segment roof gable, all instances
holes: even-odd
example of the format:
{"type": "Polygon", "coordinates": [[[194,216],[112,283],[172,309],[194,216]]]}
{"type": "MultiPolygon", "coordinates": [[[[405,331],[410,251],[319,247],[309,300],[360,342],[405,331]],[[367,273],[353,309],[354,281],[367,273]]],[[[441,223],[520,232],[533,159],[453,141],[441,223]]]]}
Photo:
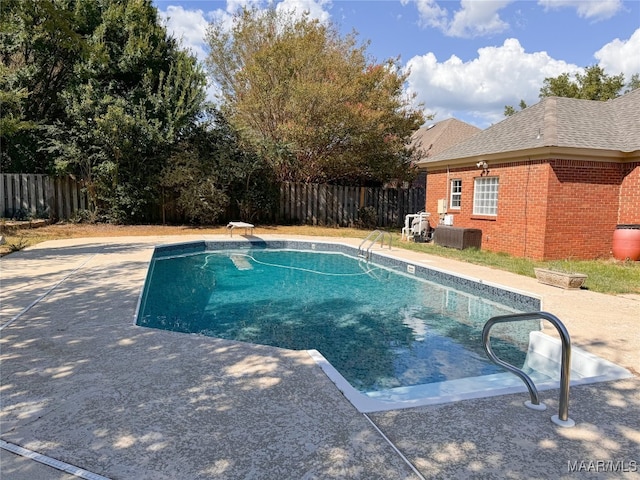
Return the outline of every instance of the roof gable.
{"type": "Polygon", "coordinates": [[[450,118],[419,129],[412,135],[411,144],[418,149],[421,160],[437,155],[451,147],[468,139],[472,136],[481,131],[479,128],[456,119],[450,118]]]}

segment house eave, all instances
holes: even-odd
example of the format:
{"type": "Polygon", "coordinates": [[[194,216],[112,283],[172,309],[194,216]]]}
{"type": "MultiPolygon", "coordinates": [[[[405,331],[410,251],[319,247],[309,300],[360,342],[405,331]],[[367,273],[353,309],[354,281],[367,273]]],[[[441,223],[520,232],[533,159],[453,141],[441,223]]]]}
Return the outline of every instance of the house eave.
{"type": "Polygon", "coordinates": [[[504,163],[553,159],[563,159],[600,162],[625,163],[640,161],[640,150],[629,152],[624,152],[617,150],[601,150],[586,148],[558,147],[540,147],[529,149],[483,154],[458,158],[453,158],[431,161],[417,162],[418,169],[426,171],[440,170],[444,168],[472,166],[475,168],[476,163],[482,161],[489,163],[504,163]]]}

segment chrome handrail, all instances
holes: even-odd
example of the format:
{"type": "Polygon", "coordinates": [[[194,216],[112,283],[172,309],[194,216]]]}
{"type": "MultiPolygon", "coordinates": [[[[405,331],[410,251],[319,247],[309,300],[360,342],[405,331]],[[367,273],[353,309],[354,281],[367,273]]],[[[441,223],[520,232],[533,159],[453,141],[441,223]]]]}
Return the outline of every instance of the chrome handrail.
{"type": "Polygon", "coordinates": [[[538,393],[534,383],[528,375],[520,369],[498,358],[492,350],[490,342],[490,330],[496,323],[542,319],[549,321],[556,329],[560,336],[562,345],[560,383],[559,415],[552,416],[552,421],[561,426],[570,427],[576,424],[568,417],[571,347],[570,336],[563,323],[555,316],[547,312],[541,312],[502,315],[490,318],[486,323],[483,329],[482,336],[484,349],[491,360],[516,375],[523,380],[529,390],[531,401],[531,408],[538,409],[545,409],[544,405],[540,403],[538,393]]]}
{"type": "Polygon", "coordinates": [[[390,233],[385,231],[378,230],[374,230],[368,234],[366,238],[362,241],[358,248],[358,256],[365,258],[368,260],[370,255],[370,250],[380,238],[381,242],[381,248],[385,247],[384,246],[384,241],[385,233],[389,238],[389,249],[391,249],[392,237],[390,233]],[[365,251],[362,247],[367,241],[371,242],[365,251]],[[377,234],[377,236],[372,240],[370,238],[377,234]]]}

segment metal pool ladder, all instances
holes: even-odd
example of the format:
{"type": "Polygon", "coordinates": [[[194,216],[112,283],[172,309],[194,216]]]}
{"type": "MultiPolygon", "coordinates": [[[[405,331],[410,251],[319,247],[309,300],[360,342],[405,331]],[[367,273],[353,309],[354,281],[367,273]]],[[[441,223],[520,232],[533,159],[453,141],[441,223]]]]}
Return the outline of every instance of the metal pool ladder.
{"type": "Polygon", "coordinates": [[[381,242],[381,248],[385,247],[384,246],[384,239],[387,234],[389,241],[389,249],[391,249],[392,235],[388,232],[379,230],[375,230],[370,232],[366,238],[362,241],[358,248],[358,256],[367,260],[369,260],[370,254],[370,250],[373,246],[379,239],[381,242]],[[366,248],[363,246],[368,242],[369,242],[366,248]]]}
{"type": "Polygon", "coordinates": [[[498,358],[492,350],[490,340],[490,331],[494,324],[520,321],[542,319],[549,321],[556,329],[560,335],[562,344],[560,386],[559,413],[551,417],[552,422],[563,427],[573,427],[576,423],[568,417],[571,348],[570,337],[563,323],[556,317],[548,312],[536,312],[496,316],[489,319],[483,329],[482,336],[484,349],[491,360],[521,378],[528,388],[531,400],[524,403],[526,406],[535,410],[546,410],[546,406],[540,402],[537,389],[531,378],[522,370],[498,358]]]}

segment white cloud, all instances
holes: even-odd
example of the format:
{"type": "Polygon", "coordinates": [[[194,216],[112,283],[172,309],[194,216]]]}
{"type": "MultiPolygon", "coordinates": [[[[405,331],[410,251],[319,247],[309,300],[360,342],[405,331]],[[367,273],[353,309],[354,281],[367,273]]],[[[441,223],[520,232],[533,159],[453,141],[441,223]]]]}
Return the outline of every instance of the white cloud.
{"type": "Polygon", "coordinates": [[[634,73],[640,73],[640,28],[638,28],[631,36],[628,40],[621,40],[617,38],[604,46],[593,55],[599,62],[599,66],[603,68],[607,74],[612,75],[623,73],[626,81],[628,82],[634,73]]]}
{"type": "MultiPolygon", "coordinates": [[[[448,9],[444,8],[435,0],[416,0],[415,4],[419,14],[420,24],[424,27],[430,27],[438,29],[448,36],[465,38],[489,35],[502,32],[508,29],[509,25],[501,18],[498,12],[514,0],[488,0],[484,1],[472,0],[461,0],[460,9],[454,12],[451,19],[448,9]]],[[[402,0],[403,5],[407,4],[409,0],[402,0]]]]}
{"type": "Polygon", "coordinates": [[[455,37],[474,37],[494,34],[502,32],[508,29],[509,25],[500,18],[498,11],[506,7],[512,0],[492,1],[462,0],[460,10],[456,11],[446,34],[455,37]]]}
{"type": "Polygon", "coordinates": [[[230,14],[234,14],[239,10],[246,7],[247,8],[259,7],[262,0],[227,0],[227,5],[225,11],[230,14]]]}
{"type": "Polygon", "coordinates": [[[433,53],[414,57],[407,62],[407,68],[411,71],[408,80],[408,93],[417,93],[416,101],[424,103],[426,114],[436,114],[435,120],[439,121],[454,116],[459,117],[472,115],[477,121],[472,122],[483,128],[504,119],[504,107],[508,104],[517,108],[522,99],[529,105],[537,103],[539,92],[545,78],[554,77],[566,72],[571,74],[583,70],[575,65],[553,59],[545,52],[526,53],[517,39],[510,38],[504,41],[503,46],[479,48],[477,58],[465,63],[455,55],[443,62],[439,62],[433,53]]]}
{"type": "MultiPolygon", "coordinates": [[[[447,23],[448,11],[445,9],[439,6],[435,0],[416,0],[416,6],[419,12],[421,25],[431,27],[437,28],[444,31],[447,27],[447,23]]],[[[408,3],[404,0],[403,4],[408,3]]]]}
{"type": "Polygon", "coordinates": [[[316,19],[325,25],[330,19],[330,15],[327,9],[331,6],[330,1],[326,0],[283,0],[276,5],[276,10],[283,11],[295,12],[296,15],[301,15],[307,11],[310,19],[316,19]]]}
{"type": "Polygon", "coordinates": [[[159,13],[165,24],[169,33],[181,41],[182,46],[190,50],[199,60],[203,61],[206,56],[206,48],[204,39],[208,23],[202,10],[186,10],[181,6],[168,6],[166,11],[160,11],[159,13]]]}
{"type": "MultiPolygon", "coordinates": [[[[272,1],[256,0],[227,0],[225,8],[221,8],[207,12],[199,9],[188,10],[180,6],[169,5],[165,11],[159,10],[160,17],[166,25],[168,32],[180,41],[183,47],[188,49],[197,57],[199,61],[204,62],[208,53],[208,49],[205,39],[206,31],[210,21],[220,21],[229,31],[232,27],[234,14],[243,7],[252,8],[267,8],[272,6],[272,1]]],[[[276,9],[296,12],[296,15],[301,15],[305,12],[309,13],[310,18],[319,20],[324,23],[331,19],[328,10],[331,4],[329,0],[283,0],[276,5],[276,9]]],[[[218,89],[211,84],[207,89],[207,98],[211,101],[215,100],[218,89]]]]}
{"type": "MultiPolygon", "coordinates": [[[[181,6],[168,6],[166,11],[159,11],[159,14],[165,23],[168,32],[180,41],[182,46],[192,52],[201,63],[203,64],[208,54],[208,48],[205,39],[206,31],[209,24],[209,19],[213,19],[219,16],[222,18],[228,18],[227,22],[231,23],[231,15],[225,11],[219,9],[205,14],[201,9],[191,10],[186,10],[181,6]]],[[[209,81],[206,90],[206,97],[208,101],[215,102],[219,93],[219,88],[209,81]]]]}
{"type": "Polygon", "coordinates": [[[550,10],[564,8],[575,8],[579,17],[589,19],[596,21],[610,18],[623,9],[623,4],[622,0],[538,0],[539,5],[543,6],[545,10],[550,10]]]}
{"type": "MultiPolygon", "coordinates": [[[[169,32],[174,36],[182,41],[182,45],[191,50],[201,61],[206,57],[207,51],[205,39],[206,31],[209,21],[221,21],[230,31],[233,20],[233,15],[242,8],[267,8],[272,5],[270,1],[258,0],[227,0],[226,7],[204,13],[201,9],[187,10],[180,6],[169,5],[165,11],[160,10],[159,14],[165,23],[169,32]]],[[[309,13],[310,18],[326,23],[331,18],[328,9],[331,5],[329,0],[283,0],[276,4],[276,9],[295,12],[301,16],[305,11],[309,13]]]]}

